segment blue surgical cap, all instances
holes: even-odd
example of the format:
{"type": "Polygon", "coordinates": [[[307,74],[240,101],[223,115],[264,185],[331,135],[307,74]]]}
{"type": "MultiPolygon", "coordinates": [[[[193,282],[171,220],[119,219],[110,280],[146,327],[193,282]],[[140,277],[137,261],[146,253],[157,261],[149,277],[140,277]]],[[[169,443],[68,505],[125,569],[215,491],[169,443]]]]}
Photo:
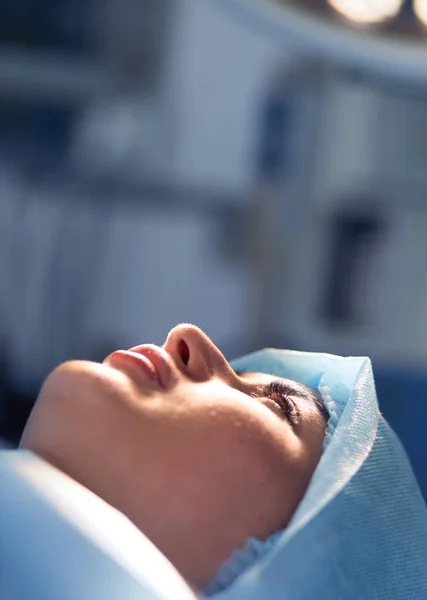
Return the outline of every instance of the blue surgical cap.
{"type": "Polygon", "coordinates": [[[297,600],[357,600],[361,599],[390,600],[419,600],[427,598],[427,509],[402,446],[379,412],[371,364],[368,358],[345,358],[326,354],[306,353],[268,349],[240,358],[232,363],[233,369],[245,372],[261,372],[295,380],[319,391],[330,416],[326,431],[323,454],[306,493],[286,530],[277,532],[264,541],[249,538],[244,549],[237,549],[203,593],[222,600],[288,599],[297,600]]]}

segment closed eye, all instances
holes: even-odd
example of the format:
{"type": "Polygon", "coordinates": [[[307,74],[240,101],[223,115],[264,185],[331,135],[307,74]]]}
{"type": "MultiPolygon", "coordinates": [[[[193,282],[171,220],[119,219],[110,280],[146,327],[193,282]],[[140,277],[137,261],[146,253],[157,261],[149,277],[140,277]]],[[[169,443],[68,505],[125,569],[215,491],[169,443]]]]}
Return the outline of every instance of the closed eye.
{"type": "MultiPolygon", "coordinates": [[[[326,424],[329,419],[329,414],[319,393],[296,382],[289,380],[278,378],[266,384],[259,384],[253,387],[254,392],[250,393],[251,397],[262,399],[275,401],[277,406],[283,415],[287,420],[291,420],[295,423],[301,421],[301,414],[298,400],[308,401],[311,405],[319,414],[326,424]]],[[[250,381],[263,374],[235,370],[236,375],[250,381]]]]}
{"type": "Polygon", "coordinates": [[[283,380],[273,380],[264,386],[264,393],[267,398],[276,402],[287,420],[293,425],[295,425],[299,423],[301,419],[301,414],[295,402],[292,398],[295,394],[295,390],[283,380]]]}
{"type": "Polygon", "coordinates": [[[284,381],[282,380],[274,380],[266,384],[258,385],[255,392],[250,395],[252,396],[267,401],[271,406],[273,410],[282,416],[293,426],[298,424],[301,419],[301,414],[296,403],[292,397],[296,395],[295,389],[284,381]]]}

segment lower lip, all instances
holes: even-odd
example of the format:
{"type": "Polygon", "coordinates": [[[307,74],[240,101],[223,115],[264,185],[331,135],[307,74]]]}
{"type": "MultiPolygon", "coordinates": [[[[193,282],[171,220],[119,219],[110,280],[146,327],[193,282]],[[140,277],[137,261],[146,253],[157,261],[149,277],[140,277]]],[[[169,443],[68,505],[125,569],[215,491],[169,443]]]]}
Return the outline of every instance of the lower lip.
{"type": "Polygon", "coordinates": [[[142,373],[151,381],[159,383],[159,378],[156,370],[152,362],[144,356],[131,351],[119,350],[109,355],[103,362],[115,366],[113,365],[127,364],[136,368],[142,373]]]}

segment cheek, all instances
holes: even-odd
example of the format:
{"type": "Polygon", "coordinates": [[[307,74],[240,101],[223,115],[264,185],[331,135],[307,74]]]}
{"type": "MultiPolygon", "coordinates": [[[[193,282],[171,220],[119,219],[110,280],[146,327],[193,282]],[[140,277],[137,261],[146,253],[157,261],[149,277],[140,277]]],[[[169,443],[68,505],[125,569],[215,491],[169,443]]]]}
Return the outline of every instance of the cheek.
{"type": "Polygon", "coordinates": [[[298,440],[288,426],[262,404],[238,392],[230,391],[223,393],[221,389],[201,388],[196,398],[184,400],[181,405],[178,400],[178,410],[168,414],[162,424],[165,432],[164,446],[168,446],[172,455],[174,449],[176,455],[185,456],[185,463],[202,472],[226,473],[238,477],[254,476],[260,473],[264,476],[271,472],[294,470],[300,450],[298,440]],[[170,427],[169,436],[165,433],[170,427]]]}
{"type": "Polygon", "coordinates": [[[161,450],[165,472],[164,484],[178,491],[174,497],[182,501],[181,509],[190,504],[195,511],[205,512],[207,506],[212,506],[227,519],[234,515],[238,521],[253,527],[255,523],[260,528],[252,534],[264,536],[277,529],[288,521],[305,491],[307,483],[305,464],[294,435],[275,415],[260,405],[251,406],[247,399],[243,404],[237,399],[230,403],[226,398],[222,403],[219,399],[213,404],[207,403],[202,411],[195,409],[182,424],[182,429],[176,424],[168,433],[165,426],[161,450]]]}

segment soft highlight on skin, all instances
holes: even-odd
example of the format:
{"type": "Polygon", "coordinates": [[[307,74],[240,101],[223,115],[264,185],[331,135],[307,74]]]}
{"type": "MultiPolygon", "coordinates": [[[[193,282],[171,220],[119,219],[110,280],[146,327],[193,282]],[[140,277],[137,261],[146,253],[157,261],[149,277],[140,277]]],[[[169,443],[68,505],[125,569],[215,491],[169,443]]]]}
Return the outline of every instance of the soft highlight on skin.
{"type": "Polygon", "coordinates": [[[161,349],[148,345],[112,355],[102,364],[83,361],[63,363],[46,379],[22,437],[21,446],[37,453],[123,512],[152,540],[188,581],[197,587],[206,585],[233,550],[243,546],[248,536],[263,539],[286,525],[302,498],[321,455],[326,423],[314,391],[294,382],[284,380],[273,386],[275,392],[286,388],[287,398],[279,398],[277,393],[266,397],[262,394],[276,377],[264,374],[236,374],[220,351],[204,333],[195,326],[184,324],[173,328],[161,349]],[[296,424],[287,412],[293,405],[301,417],[296,424]]]}

